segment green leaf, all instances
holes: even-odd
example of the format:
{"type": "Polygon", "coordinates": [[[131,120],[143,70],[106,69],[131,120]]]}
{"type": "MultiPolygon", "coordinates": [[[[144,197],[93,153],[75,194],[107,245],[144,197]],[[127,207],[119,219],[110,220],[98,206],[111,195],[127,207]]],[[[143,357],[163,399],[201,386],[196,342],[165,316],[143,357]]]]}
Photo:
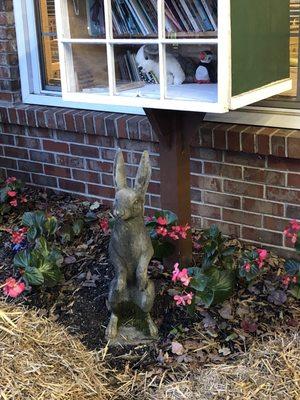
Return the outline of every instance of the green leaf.
{"type": "Polygon", "coordinates": [[[16,268],[20,268],[25,269],[25,270],[29,268],[31,264],[31,255],[28,251],[24,250],[25,251],[21,251],[16,254],[13,261],[15,269],[16,268]]]}
{"type": "Polygon", "coordinates": [[[198,292],[197,297],[206,307],[210,307],[213,304],[214,300],[214,292],[212,289],[208,289],[201,293],[199,293],[198,292]]]}
{"type": "Polygon", "coordinates": [[[199,274],[192,279],[190,284],[189,286],[194,289],[198,292],[203,292],[205,289],[209,280],[209,279],[206,275],[202,274],[199,274]]]}
{"type": "Polygon", "coordinates": [[[38,236],[38,232],[36,228],[37,227],[32,226],[32,228],[31,226],[27,232],[27,240],[30,242],[34,242],[35,240],[38,236]]]}
{"type": "Polygon", "coordinates": [[[30,267],[25,270],[24,276],[30,285],[37,286],[44,284],[44,277],[40,270],[38,268],[34,267],[30,267]]]}
{"type": "Polygon", "coordinates": [[[231,297],[234,292],[235,282],[235,275],[233,271],[220,270],[216,270],[211,277],[212,280],[209,283],[209,285],[212,289],[214,293],[214,298],[213,300],[214,304],[221,303],[230,297],[231,297]]]}
{"type": "Polygon", "coordinates": [[[219,234],[220,232],[217,226],[217,224],[216,226],[215,224],[211,226],[209,230],[209,234],[211,238],[216,238],[219,234]]]}
{"type": "Polygon", "coordinates": [[[300,285],[298,284],[294,284],[296,285],[292,285],[289,291],[297,300],[300,300],[300,285]]]}
{"type": "Polygon", "coordinates": [[[79,236],[81,234],[84,227],[84,221],[81,219],[77,219],[79,220],[76,220],[73,224],[72,228],[75,235],[75,236],[79,236]]]}
{"type": "Polygon", "coordinates": [[[2,203],[6,202],[8,196],[7,195],[8,190],[9,192],[9,188],[7,187],[3,187],[5,188],[0,189],[0,202],[2,203]]]}
{"type": "Polygon", "coordinates": [[[44,237],[40,237],[42,238],[39,238],[36,245],[36,249],[44,258],[48,257],[49,253],[48,243],[44,237]]]}
{"type": "Polygon", "coordinates": [[[287,259],[285,263],[285,269],[287,274],[291,276],[297,275],[300,270],[300,262],[294,259],[287,259]]]}
{"type": "Polygon", "coordinates": [[[49,236],[50,235],[54,235],[56,232],[58,228],[58,222],[56,218],[52,216],[47,219],[45,223],[45,228],[49,236]]]}
{"type": "Polygon", "coordinates": [[[86,213],[85,218],[86,222],[93,222],[97,220],[98,220],[98,218],[96,214],[97,213],[95,213],[91,211],[90,211],[86,213]]]}
{"type": "Polygon", "coordinates": [[[53,263],[49,260],[45,260],[40,267],[39,270],[43,276],[45,285],[50,287],[54,286],[58,284],[62,277],[62,273],[57,265],[53,263]]]}

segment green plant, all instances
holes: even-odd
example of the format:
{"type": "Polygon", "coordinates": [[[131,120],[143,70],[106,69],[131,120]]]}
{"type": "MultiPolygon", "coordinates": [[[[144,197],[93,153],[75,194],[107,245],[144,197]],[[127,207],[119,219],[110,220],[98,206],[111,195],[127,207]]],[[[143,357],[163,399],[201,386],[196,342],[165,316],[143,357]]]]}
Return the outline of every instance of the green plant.
{"type": "Polygon", "coordinates": [[[63,243],[68,243],[74,240],[74,238],[80,236],[84,229],[85,225],[85,220],[81,218],[79,218],[74,221],[71,221],[71,220],[67,222],[60,228],[58,233],[61,239],[62,244],[63,243]]]}
{"type": "MultiPolygon", "coordinates": [[[[290,293],[298,300],[300,299],[300,262],[297,260],[292,258],[285,261],[285,269],[286,275],[282,279],[283,285],[288,288],[290,293]]],[[[292,242],[294,246],[297,253],[300,254],[300,223],[296,220],[291,220],[288,227],[284,230],[284,234],[286,238],[292,242]]]]}
{"type": "Polygon", "coordinates": [[[235,272],[232,270],[223,270],[215,266],[211,266],[211,267],[205,270],[196,267],[188,269],[189,273],[192,278],[191,280],[190,287],[195,291],[194,300],[196,304],[203,304],[208,307],[214,304],[220,304],[233,295],[236,281],[235,276],[235,272]]]}
{"type": "Polygon", "coordinates": [[[227,243],[228,240],[225,237],[220,231],[216,225],[212,225],[210,228],[204,231],[201,237],[201,254],[202,258],[201,263],[202,269],[203,271],[207,270],[213,266],[217,266],[222,268],[231,269],[235,269],[235,259],[233,256],[237,253],[238,249],[234,246],[228,246],[227,243]]]}
{"type": "Polygon", "coordinates": [[[268,256],[268,252],[263,249],[256,249],[254,250],[245,250],[242,254],[239,265],[239,276],[246,279],[246,281],[251,282],[266,271],[265,261],[268,256]]]}
{"type": "Polygon", "coordinates": [[[10,212],[11,210],[27,203],[27,197],[23,194],[23,190],[24,184],[19,180],[15,177],[10,177],[5,180],[0,180],[0,215],[2,216],[10,212]]]}
{"type": "Polygon", "coordinates": [[[188,232],[191,228],[187,224],[184,226],[178,225],[178,220],[177,215],[170,211],[159,211],[152,216],[146,218],[145,224],[149,231],[149,234],[151,238],[154,251],[154,259],[162,260],[172,255],[175,249],[174,241],[181,239],[186,239],[188,232]]]}
{"type": "Polygon", "coordinates": [[[37,285],[54,286],[61,280],[62,276],[60,268],[63,259],[59,248],[53,244],[54,236],[58,229],[58,222],[56,218],[51,216],[48,217],[45,213],[41,211],[25,213],[22,219],[22,224],[28,228],[27,233],[27,240],[29,243],[29,248],[17,253],[14,258],[14,266],[21,274],[27,285],[37,285]]]}

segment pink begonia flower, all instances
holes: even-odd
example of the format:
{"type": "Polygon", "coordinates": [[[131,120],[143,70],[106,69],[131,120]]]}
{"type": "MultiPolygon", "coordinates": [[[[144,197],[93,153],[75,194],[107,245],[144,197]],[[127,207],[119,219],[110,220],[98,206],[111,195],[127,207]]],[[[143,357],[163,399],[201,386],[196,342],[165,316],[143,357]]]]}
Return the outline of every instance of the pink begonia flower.
{"type": "Polygon", "coordinates": [[[187,232],[190,228],[191,227],[187,224],[184,226],[177,225],[173,226],[172,225],[172,230],[178,234],[182,239],[186,239],[187,237],[187,232]]]}
{"type": "Polygon", "coordinates": [[[188,286],[189,285],[192,278],[188,276],[188,271],[185,267],[183,270],[179,270],[179,265],[177,262],[174,266],[174,268],[172,276],[172,280],[173,282],[180,281],[184,286],[188,286]]]}
{"type": "Polygon", "coordinates": [[[145,218],[146,222],[150,222],[153,221],[153,216],[146,216],[145,218]]]}
{"type": "Polygon", "coordinates": [[[109,220],[106,218],[104,218],[100,220],[99,224],[102,229],[104,233],[108,233],[110,231],[109,224],[109,220]]]}
{"type": "Polygon", "coordinates": [[[251,268],[251,264],[249,263],[247,263],[247,265],[246,263],[244,267],[247,272],[250,272],[251,268]]]}
{"type": "Polygon", "coordinates": [[[283,278],[282,276],[282,281],[283,285],[287,287],[290,283],[291,282],[291,278],[288,276],[284,276],[283,278]]]}
{"type": "Polygon", "coordinates": [[[27,203],[28,201],[26,196],[24,194],[21,198],[21,203],[27,203]]]}
{"type": "Polygon", "coordinates": [[[295,233],[294,235],[293,233],[291,240],[294,245],[296,243],[298,239],[298,235],[295,233]]]}
{"type": "Polygon", "coordinates": [[[3,291],[5,295],[15,298],[19,296],[25,289],[26,287],[24,282],[20,282],[15,280],[17,279],[10,277],[5,282],[5,284],[3,288],[3,291]]]}
{"type": "Polygon", "coordinates": [[[292,220],[290,223],[292,229],[296,231],[300,231],[300,223],[296,220],[292,220]]]}
{"type": "Polygon", "coordinates": [[[265,259],[267,258],[268,254],[267,250],[263,249],[257,249],[258,257],[258,261],[257,261],[259,269],[262,269],[263,268],[265,259]]]}
{"type": "Polygon", "coordinates": [[[18,204],[17,199],[13,199],[13,200],[9,202],[10,205],[14,207],[17,207],[18,204]]]}
{"type": "Polygon", "coordinates": [[[174,298],[175,301],[177,306],[181,305],[185,306],[186,304],[189,305],[192,303],[193,295],[193,293],[191,292],[185,295],[175,295],[174,298]]]}
{"type": "Polygon", "coordinates": [[[168,232],[167,229],[162,226],[158,226],[160,227],[156,228],[156,232],[159,236],[160,235],[164,237],[167,236],[168,232]]]}
{"type": "Polygon", "coordinates": [[[8,191],[7,194],[9,197],[15,197],[17,194],[17,192],[15,191],[8,191]]]}
{"type": "Polygon", "coordinates": [[[168,223],[167,219],[164,217],[161,216],[157,218],[157,223],[162,226],[166,226],[168,223]]]}
{"type": "Polygon", "coordinates": [[[18,179],[15,177],[10,177],[8,178],[7,178],[5,182],[7,183],[5,184],[10,184],[16,181],[18,179]]]}
{"type": "Polygon", "coordinates": [[[292,278],[292,282],[296,284],[298,282],[298,278],[299,277],[295,276],[292,278]]]}
{"type": "Polygon", "coordinates": [[[174,232],[169,232],[168,235],[171,239],[175,240],[179,240],[179,236],[174,232]]]}

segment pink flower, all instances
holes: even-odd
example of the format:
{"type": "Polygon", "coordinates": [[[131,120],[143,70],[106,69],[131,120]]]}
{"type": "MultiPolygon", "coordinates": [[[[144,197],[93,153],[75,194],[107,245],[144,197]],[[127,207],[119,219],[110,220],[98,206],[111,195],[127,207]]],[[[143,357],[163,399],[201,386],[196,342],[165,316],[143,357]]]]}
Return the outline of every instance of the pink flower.
{"type": "Polygon", "coordinates": [[[9,204],[14,207],[17,207],[18,204],[17,199],[13,199],[12,202],[11,200],[9,204]]]}
{"type": "Polygon", "coordinates": [[[296,220],[292,220],[290,223],[292,229],[296,231],[300,231],[300,223],[296,220]]]}
{"type": "Polygon", "coordinates": [[[7,194],[9,197],[15,197],[17,194],[17,192],[15,191],[8,191],[7,194]]]}
{"type": "Polygon", "coordinates": [[[167,236],[168,232],[166,228],[162,226],[158,226],[160,227],[156,228],[156,233],[159,235],[163,236],[163,237],[167,236]]]}
{"type": "Polygon", "coordinates": [[[15,298],[19,296],[25,289],[26,287],[24,282],[20,282],[15,280],[17,279],[10,277],[5,282],[3,289],[4,294],[11,297],[15,298]]]}
{"type": "Polygon", "coordinates": [[[99,224],[102,229],[104,233],[108,233],[110,231],[109,224],[109,220],[106,218],[104,218],[100,220],[99,224]]]}
{"type": "Polygon", "coordinates": [[[174,268],[172,276],[172,280],[173,282],[180,281],[184,286],[188,286],[189,285],[192,278],[188,276],[188,270],[185,268],[181,270],[179,270],[179,265],[177,262],[174,266],[174,268]]]}
{"type": "Polygon", "coordinates": [[[177,236],[181,236],[182,239],[186,239],[187,237],[187,232],[190,228],[191,227],[187,224],[184,226],[177,225],[173,226],[172,225],[172,230],[178,234],[177,236]]]}
{"type": "Polygon", "coordinates": [[[193,241],[193,248],[196,250],[200,250],[202,247],[202,245],[195,241],[193,241]]]}
{"type": "Polygon", "coordinates": [[[247,272],[250,272],[251,268],[251,264],[250,263],[246,263],[244,267],[247,272]]]}
{"type": "Polygon", "coordinates": [[[146,216],[145,218],[146,222],[150,222],[153,221],[153,216],[146,216]]]}
{"type": "Polygon", "coordinates": [[[161,217],[161,216],[157,218],[157,223],[162,226],[166,226],[168,223],[166,218],[165,217],[161,217]]]}
{"type": "Polygon", "coordinates": [[[292,283],[296,283],[295,284],[298,282],[298,278],[299,277],[295,276],[292,278],[292,283]]]}
{"type": "Polygon", "coordinates": [[[9,177],[8,179],[7,177],[6,184],[10,184],[16,181],[18,179],[15,177],[9,177]]]}
{"type": "Polygon", "coordinates": [[[283,278],[282,276],[282,281],[283,285],[287,287],[290,283],[291,282],[291,278],[288,276],[284,276],[283,278]]]}
{"type": "Polygon", "coordinates": [[[26,196],[24,194],[21,198],[21,203],[27,203],[28,201],[26,196]]]}
{"type": "Polygon", "coordinates": [[[191,292],[185,295],[175,295],[174,298],[175,301],[177,306],[181,305],[185,306],[186,305],[190,305],[192,302],[193,297],[193,293],[191,292]]]}
{"type": "Polygon", "coordinates": [[[27,232],[27,228],[23,227],[25,228],[22,228],[17,231],[15,231],[11,232],[12,238],[11,237],[11,242],[15,244],[20,244],[24,240],[26,232],[27,232]]]}
{"type": "Polygon", "coordinates": [[[298,239],[298,236],[295,232],[292,236],[291,240],[294,245],[296,243],[298,239]]]}
{"type": "Polygon", "coordinates": [[[175,240],[179,240],[179,236],[174,232],[169,232],[168,235],[171,239],[175,240]]]}
{"type": "Polygon", "coordinates": [[[267,250],[263,249],[257,249],[257,252],[259,256],[259,259],[262,261],[266,259],[268,255],[268,254],[267,250]]]}

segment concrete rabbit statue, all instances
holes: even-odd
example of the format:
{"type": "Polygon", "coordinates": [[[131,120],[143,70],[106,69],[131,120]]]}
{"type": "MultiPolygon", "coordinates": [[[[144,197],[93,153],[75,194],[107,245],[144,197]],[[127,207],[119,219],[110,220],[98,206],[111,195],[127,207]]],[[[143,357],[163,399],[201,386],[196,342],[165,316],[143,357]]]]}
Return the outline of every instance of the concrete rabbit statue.
{"type": "Polygon", "coordinates": [[[111,283],[109,294],[108,303],[109,308],[112,312],[109,324],[106,329],[106,338],[111,339],[116,337],[118,330],[118,320],[123,314],[124,310],[131,310],[134,304],[141,313],[147,325],[150,335],[154,338],[157,334],[157,328],[150,315],[155,295],[154,284],[149,280],[147,272],[149,263],[154,253],[151,241],[144,224],[144,208],[145,196],[151,175],[151,169],[148,152],[144,151],[140,163],[135,181],[134,189],[127,187],[124,159],[121,150],[118,150],[115,160],[114,173],[116,192],[113,210],[115,221],[109,245],[109,252],[110,258],[115,270],[115,277],[111,283]]]}

